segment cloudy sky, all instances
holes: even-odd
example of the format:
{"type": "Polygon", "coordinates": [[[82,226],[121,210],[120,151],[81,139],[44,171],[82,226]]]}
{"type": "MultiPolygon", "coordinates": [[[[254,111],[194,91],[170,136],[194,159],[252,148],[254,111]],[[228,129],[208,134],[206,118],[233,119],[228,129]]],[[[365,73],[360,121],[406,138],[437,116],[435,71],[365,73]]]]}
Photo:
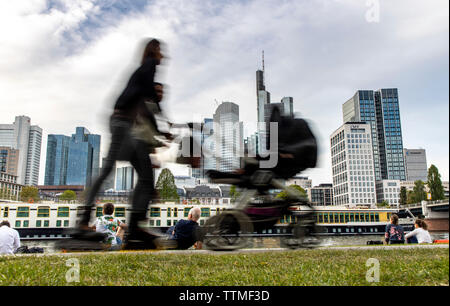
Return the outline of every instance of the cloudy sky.
{"type": "Polygon", "coordinates": [[[178,122],[191,121],[196,118],[211,117],[216,107],[215,101],[233,101],[239,105],[241,121],[256,122],[255,71],[261,67],[261,50],[265,52],[266,86],[275,102],[286,96],[294,97],[294,110],[311,122],[320,142],[320,167],[304,173],[312,178],[314,185],[331,181],[329,135],[342,124],[342,104],[359,89],[398,88],[399,94],[404,148],[426,148],[428,163],[438,166],[444,180],[449,180],[449,0],[314,0],[243,0],[239,1],[173,0],[169,1],[115,0],[0,1],[0,123],[13,123],[15,115],[26,115],[44,130],[40,177],[43,184],[48,134],[73,134],[76,126],[83,126],[102,136],[102,155],[106,154],[109,138],[107,123],[112,106],[126,79],[138,63],[139,45],[144,37],[158,37],[166,43],[165,52],[169,58],[159,71],[158,79],[170,86],[164,107],[170,118],[178,122]]]}

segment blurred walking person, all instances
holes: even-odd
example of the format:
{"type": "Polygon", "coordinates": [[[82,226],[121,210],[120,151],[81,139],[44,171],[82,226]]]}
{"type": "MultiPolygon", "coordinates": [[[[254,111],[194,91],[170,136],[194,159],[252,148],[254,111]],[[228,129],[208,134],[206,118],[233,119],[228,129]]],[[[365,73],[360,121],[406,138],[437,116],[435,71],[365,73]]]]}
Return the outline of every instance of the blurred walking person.
{"type": "Polygon", "coordinates": [[[161,97],[155,90],[154,77],[155,79],[156,66],[160,65],[163,56],[161,52],[161,43],[156,39],[152,39],[146,44],[143,54],[140,67],[132,74],[124,90],[115,103],[114,111],[110,118],[111,143],[105,163],[99,176],[90,189],[78,230],[72,238],[91,240],[93,235],[89,228],[89,223],[92,209],[96,195],[104,181],[110,173],[117,160],[129,161],[136,170],[139,178],[133,194],[131,216],[129,222],[129,230],[126,238],[127,242],[125,248],[139,249],[156,248],[155,241],[156,236],[139,227],[139,222],[146,219],[146,214],[149,203],[154,193],[154,181],[151,160],[149,155],[151,150],[150,146],[144,141],[132,136],[132,129],[138,117],[143,117],[154,123],[154,117],[151,111],[146,106],[146,101],[160,101],[161,97]]]}

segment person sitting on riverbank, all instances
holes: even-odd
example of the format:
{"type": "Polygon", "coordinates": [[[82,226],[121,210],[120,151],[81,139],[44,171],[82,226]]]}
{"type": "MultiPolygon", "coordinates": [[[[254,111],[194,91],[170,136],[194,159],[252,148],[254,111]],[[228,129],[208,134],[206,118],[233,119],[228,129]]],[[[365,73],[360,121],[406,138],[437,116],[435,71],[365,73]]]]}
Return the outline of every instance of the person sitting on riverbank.
{"type": "Polygon", "coordinates": [[[2,221],[0,224],[0,255],[5,254],[14,254],[20,246],[20,236],[17,230],[13,229],[10,227],[10,223],[7,221],[2,221]]]}
{"type": "Polygon", "coordinates": [[[432,240],[430,235],[428,231],[428,227],[425,221],[421,219],[417,219],[415,222],[415,230],[407,234],[406,235],[405,237],[408,241],[408,243],[432,243],[432,240]],[[413,239],[416,241],[409,241],[413,239]]]}
{"type": "Polygon", "coordinates": [[[391,223],[386,226],[385,235],[385,242],[388,244],[404,244],[405,240],[405,238],[404,231],[402,226],[398,224],[398,217],[396,214],[392,214],[390,218],[390,222],[391,223]]]}
{"type": "Polygon", "coordinates": [[[105,237],[104,243],[111,245],[111,249],[120,249],[122,245],[124,232],[127,228],[127,225],[118,219],[113,216],[114,210],[114,205],[111,203],[105,203],[103,206],[103,216],[97,218],[93,226],[96,232],[106,234],[106,239],[105,237]]]}
{"type": "Polygon", "coordinates": [[[166,233],[169,235],[169,239],[176,240],[177,244],[177,249],[187,249],[194,245],[196,249],[202,249],[202,244],[199,224],[196,222],[200,219],[201,213],[200,209],[197,207],[193,207],[189,212],[188,216],[188,220],[179,220],[175,226],[170,227],[166,233]]]}

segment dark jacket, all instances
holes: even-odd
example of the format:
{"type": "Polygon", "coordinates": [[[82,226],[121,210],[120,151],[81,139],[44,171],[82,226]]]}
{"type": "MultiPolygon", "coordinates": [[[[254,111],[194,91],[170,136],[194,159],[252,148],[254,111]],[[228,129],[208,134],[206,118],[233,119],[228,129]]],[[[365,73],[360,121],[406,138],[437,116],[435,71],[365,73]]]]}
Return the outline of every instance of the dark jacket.
{"type": "Polygon", "coordinates": [[[152,100],[157,96],[154,87],[154,78],[157,64],[156,59],[148,58],[144,62],[131,76],[126,87],[117,100],[114,108],[116,113],[134,120],[138,114],[152,121],[155,120],[152,114],[144,104],[145,101],[152,100]]]}
{"type": "Polygon", "coordinates": [[[194,245],[196,241],[200,240],[199,237],[199,226],[197,222],[190,220],[179,220],[175,226],[173,239],[177,240],[179,250],[180,249],[186,249],[194,245]]]}

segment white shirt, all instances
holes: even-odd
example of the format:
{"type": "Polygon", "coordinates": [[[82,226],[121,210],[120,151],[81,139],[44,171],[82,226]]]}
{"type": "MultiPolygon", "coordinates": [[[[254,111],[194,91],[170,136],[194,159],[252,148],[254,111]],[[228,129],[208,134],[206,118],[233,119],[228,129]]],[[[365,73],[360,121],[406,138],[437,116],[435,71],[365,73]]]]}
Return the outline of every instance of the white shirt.
{"type": "Polygon", "coordinates": [[[14,254],[14,253],[20,246],[20,237],[18,231],[9,227],[5,225],[4,225],[0,227],[0,254],[14,254]]]}
{"type": "Polygon", "coordinates": [[[428,231],[423,229],[424,228],[416,228],[415,230],[409,233],[405,236],[405,238],[409,238],[413,236],[416,236],[418,243],[432,243],[431,237],[428,231]]]}

